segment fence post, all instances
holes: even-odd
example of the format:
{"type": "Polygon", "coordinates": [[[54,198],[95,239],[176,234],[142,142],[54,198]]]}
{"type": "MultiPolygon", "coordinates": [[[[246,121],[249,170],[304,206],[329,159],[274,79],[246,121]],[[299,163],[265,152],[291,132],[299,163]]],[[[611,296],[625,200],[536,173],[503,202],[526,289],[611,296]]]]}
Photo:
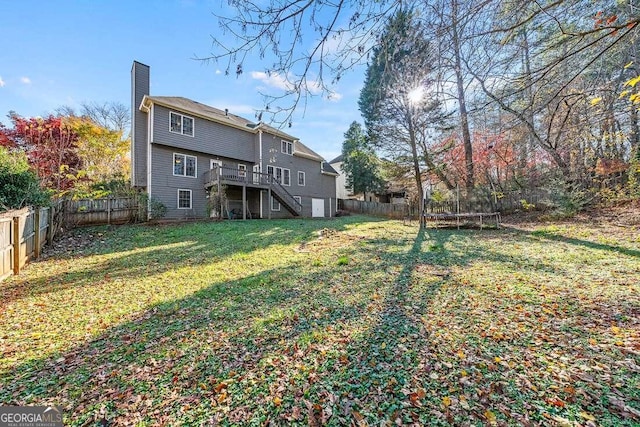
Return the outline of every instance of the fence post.
{"type": "Polygon", "coordinates": [[[49,215],[48,220],[47,241],[48,244],[51,245],[53,241],[54,235],[54,222],[55,210],[55,206],[52,204],[50,207],[49,215]]]}
{"type": "Polygon", "coordinates": [[[107,199],[107,224],[110,225],[111,213],[111,199],[110,195],[107,199]]]}
{"type": "Polygon", "coordinates": [[[41,234],[40,230],[40,226],[41,208],[37,207],[34,213],[34,259],[38,259],[40,255],[41,234]]]}
{"type": "Polygon", "coordinates": [[[21,242],[20,233],[20,216],[13,216],[13,225],[14,229],[13,236],[14,240],[13,241],[13,246],[14,264],[13,271],[14,275],[18,275],[20,271],[20,240],[21,242]]]}

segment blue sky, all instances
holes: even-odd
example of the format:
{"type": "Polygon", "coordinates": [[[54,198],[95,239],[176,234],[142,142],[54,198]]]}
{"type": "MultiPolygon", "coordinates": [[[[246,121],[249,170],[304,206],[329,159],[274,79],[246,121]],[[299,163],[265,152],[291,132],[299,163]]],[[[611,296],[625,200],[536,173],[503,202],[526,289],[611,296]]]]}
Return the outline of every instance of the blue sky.
{"type": "MultiPolygon", "coordinates": [[[[78,109],[81,102],[101,102],[117,101],[130,106],[130,71],[133,59],[151,66],[151,95],[183,96],[254,120],[254,109],[264,106],[260,91],[277,93],[282,80],[262,73],[271,60],[260,61],[257,54],[244,63],[244,74],[224,76],[225,64],[205,63],[192,59],[209,55],[211,51],[211,35],[220,29],[213,12],[224,14],[227,2],[218,0],[203,1],[175,0],[153,2],[142,0],[130,1],[58,1],[0,0],[0,12],[3,17],[0,29],[0,122],[8,125],[6,115],[12,110],[23,116],[45,116],[64,104],[78,109]]],[[[291,127],[284,129],[329,160],[340,153],[344,134],[353,120],[362,121],[357,106],[357,100],[363,80],[364,66],[343,77],[334,90],[337,94],[331,100],[314,97],[309,100],[304,116],[298,111],[291,127]]]]}

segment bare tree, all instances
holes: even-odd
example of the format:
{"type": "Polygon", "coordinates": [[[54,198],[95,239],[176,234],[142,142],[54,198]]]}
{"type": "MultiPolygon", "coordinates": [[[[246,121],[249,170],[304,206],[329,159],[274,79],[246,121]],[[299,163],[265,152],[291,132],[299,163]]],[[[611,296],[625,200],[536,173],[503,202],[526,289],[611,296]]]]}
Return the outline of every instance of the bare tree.
{"type": "Polygon", "coordinates": [[[103,103],[91,102],[85,102],[81,104],[80,114],[89,118],[97,124],[110,130],[118,131],[124,136],[126,131],[129,127],[131,114],[129,108],[125,105],[119,102],[107,102],[103,103]]]}
{"type": "MultiPolygon", "coordinates": [[[[465,183],[469,190],[475,185],[473,157],[473,114],[485,105],[497,105],[513,122],[523,140],[521,146],[521,169],[534,154],[543,151],[568,180],[576,160],[571,158],[571,143],[589,147],[591,140],[580,135],[581,127],[587,125],[585,107],[604,90],[587,74],[601,65],[601,60],[623,46],[636,46],[640,17],[635,0],[603,0],[597,3],[578,0],[434,0],[409,1],[385,0],[374,2],[363,0],[272,0],[266,3],[249,0],[230,0],[236,11],[232,16],[218,16],[222,34],[213,38],[213,53],[200,59],[224,63],[228,74],[242,74],[248,57],[257,57],[264,61],[264,72],[283,80],[285,90],[278,94],[265,94],[264,112],[269,113],[280,123],[290,122],[294,108],[304,108],[308,96],[331,96],[333,84],[351,69],[368,61],[374,47],[379,45],[385,22],[401,8],[420,10],[431,36],[438,40],[438,94],[445,102],[447,94],[456,103],[465,156],[465,183]],[[470,99],[474,92],[482,93],[483,100],[470,99]]],[[[626,110],[626,126],[617,126],[618,113],[609,116],[600,134],[607,135],[618,129],[628,129],[630,145],[638,147],[638,112],[633,108],[626,110]]],[[[635,63],[622,76],[635,72],[640,65],[635,47],[628,58],[635,63]]],[[[610,112],[620,108],[613,102],[606,104],[610,112]]]]}
{"type": "Polygon", "coordinates": [[[221,36],[212,36],[214,49],[211,55],[198,59],[225,63],[226,74],[243,74],[246,57],[257,57],[265,61],[264,72],[283,80],[285,89],[281,94],[275,96],[264,94],[265,104],[261,113],[271,114],[275,122],[283,124],[290,121],[294,110],[299,107],[305,108],[307,96],[332,96],[332,86],[347,72],[355,66],[361,65],[366,61],[386,22],[404,4],[399,0],[384,1],[350,0],[329,1],[325,0],[272,0],[268,4],[258,3],[251,0],[231,0],[230,4],[237,10],[235,16],[217,16],[222,32],[221,36]],[[232,45],[227,45],[223,38],[230,35],[237,41],[232,45]]]}
{"type": "Polygon", "coordinates": [[[130,111],[127,106],[119,102],[106,102],[102,103],[94,102],[83,102],[80,107],[80,111],[76,111],[73,107],[65,105],[59,107],[55,110],[56,114],[64,116],[77,117],[81,116],[86,117],[96,124],[106,129],[118,132],[125,138],[126,133],[130,126],[130,111]]]}
{"type": "Polygon", "coordinates": [[[464,180],[468,193],[474,188],[475,184],[470,117],[468,105],[468,88],[473,78],[466,72],[465,62],[477,62],[473,43],[476,34],[483,21],[483,14],[488,2],[484,1],[474,2],[462,0],[430,0],[425,2],[429,12],[425,17],[426,21],[437,41],[438,51],[439,82],[440,96],[454,101],[457,106],[459,122],[459,128],[464,148],[465,160],[465,175],[464,180]]]}
{"type": "Polygon", "coordinates": [[[467,70],[473,75],[488,98],[514,117],[527,129],[531,141],[546,152],[567,180],[571,179],[574,164],[568,144],[576,134],[575,118],[580,107],[594,95],[595,87],[587,88],[583,85],[589,72],[600,65],[603,57],[612,54],[616,47],[637,37],[637,16],[630,15],[623,17],[592,8],[577,0],[560,0],[546,3],[514,0],[495,2],[493,22],[501,22],[489,31],[477,34],[486,41],[477,51],[486,59],[484,68],[466,63],[467,70]]]}

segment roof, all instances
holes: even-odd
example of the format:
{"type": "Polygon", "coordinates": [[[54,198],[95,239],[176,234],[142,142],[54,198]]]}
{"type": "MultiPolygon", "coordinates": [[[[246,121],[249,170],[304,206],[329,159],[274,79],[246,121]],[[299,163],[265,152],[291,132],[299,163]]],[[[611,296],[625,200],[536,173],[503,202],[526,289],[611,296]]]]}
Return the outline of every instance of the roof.
{"type": "Polygon", "coordinates": [[[261,122],[255,123],[245,118],[196,101],[191,100],[183,97],[163,96],[152,96],[146,95],[142,102],[143,106],[148,101],[193,114],[197,116],[253,133],[257,133],[260,130],[271,133],[280,137],[288,139],[294,142],[294,155],[297,155],[319,161],[325,161],[321,156],[302,143],[295,137],[273,127],[261,122]]]}
{"type": "Polygon", "coordinates": [[[342,154],[333,159],[334,160],[329,161],[330,164],[333,164],[343,162],[344,158],[344,157],[342,154]]]}
{"type": "Polygon", "coordinates": [[[340,174],[326,161],[323,161],[322,168],[322,173],[329,174],[335,174],[336,176],[340,174]]]}
{"type": "Polygon", "coordinates": [[[294,147],[294,155],[298,155],[320,161],[326,162],[324,158],[308,147],[300,142],[300,141],[296,139],[294,147]]]}

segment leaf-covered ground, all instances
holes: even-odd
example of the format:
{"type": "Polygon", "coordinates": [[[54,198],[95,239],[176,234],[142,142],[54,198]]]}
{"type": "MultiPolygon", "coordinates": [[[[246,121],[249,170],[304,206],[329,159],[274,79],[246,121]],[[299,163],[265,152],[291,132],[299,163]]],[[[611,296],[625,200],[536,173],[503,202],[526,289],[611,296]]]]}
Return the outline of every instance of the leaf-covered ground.
{"type": "Polygon", "coordinates": [[[636,228],[584,223],[540,225],[530,229],[470,230],[429,229],[419,233],[417,226],[356,216],[324,221],[304,220],[203,223],[167,226],[128,226],[76,230],[50,258],[31,264],[20,276],[0,282],[0,404],[58,404],[64,408],[66,425],[543,425],[638,425],[640,421],[640,234],[636,228]]]}

